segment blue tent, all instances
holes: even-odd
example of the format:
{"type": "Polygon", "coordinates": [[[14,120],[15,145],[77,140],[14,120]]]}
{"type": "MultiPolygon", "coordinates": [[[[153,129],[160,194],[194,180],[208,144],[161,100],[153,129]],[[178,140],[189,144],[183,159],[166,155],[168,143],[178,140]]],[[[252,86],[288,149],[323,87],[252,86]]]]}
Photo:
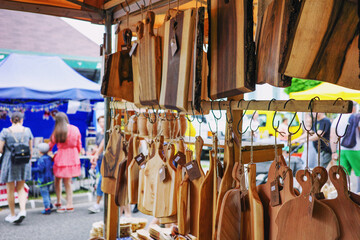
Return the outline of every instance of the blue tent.
{"type": "Polygon", "coordinates": [[[0,99],[5,100],[15,99],[30,100],[28,99],[37,100],[81,100],[86,99],[103,101],[103,98],[100,93],[100,85],[89,80],[79,74],[65,63],[59,56],[48,56],[26,55],[12,53],[0,63],[0,99]]]}

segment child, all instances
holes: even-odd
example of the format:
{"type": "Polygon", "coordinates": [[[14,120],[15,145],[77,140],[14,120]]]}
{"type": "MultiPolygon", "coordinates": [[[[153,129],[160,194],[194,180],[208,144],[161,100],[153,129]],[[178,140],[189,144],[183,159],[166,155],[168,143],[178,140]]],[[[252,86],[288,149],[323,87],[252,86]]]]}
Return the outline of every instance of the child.
{"type": "Polygon", "coordinates": [[[53,184],[54,179],[53,172],[53,165],[52,158],[49,156],[47,154],[49,150],[49,145],[46,143],[40,143],[38,146],[39,151],[41,157],[37,160],[39,176],[38,177],[38,182],[40,189],[41,196],[43,197],[43,201],[45,209],[42,212],[42,214],[50,214],[53,207],[51,203],[51,201],[49,191],[50,185],[53,184]]]}

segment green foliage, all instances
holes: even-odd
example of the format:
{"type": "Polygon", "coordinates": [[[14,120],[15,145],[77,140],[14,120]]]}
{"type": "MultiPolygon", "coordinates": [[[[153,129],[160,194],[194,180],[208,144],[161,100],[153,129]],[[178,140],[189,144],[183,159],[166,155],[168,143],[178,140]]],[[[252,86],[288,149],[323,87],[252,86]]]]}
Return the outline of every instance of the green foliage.
{"type": "Polygon", "coordinates": [[[312,88],[320,84],[321,82],[322,81],[310,80],[305,80],[296,78],[292,78],[292,82],[291,86],[284,89],[284,90],[286,94],[290,94],[291,92],[295,92],[304,91],[308,89],[312,88]]]}

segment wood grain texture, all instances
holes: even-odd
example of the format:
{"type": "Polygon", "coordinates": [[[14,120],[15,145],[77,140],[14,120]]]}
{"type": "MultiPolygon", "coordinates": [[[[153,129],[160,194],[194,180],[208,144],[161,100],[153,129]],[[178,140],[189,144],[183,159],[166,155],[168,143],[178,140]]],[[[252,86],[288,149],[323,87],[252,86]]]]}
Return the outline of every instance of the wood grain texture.
{"type": "Polygon", "coordinates": [[[334,166],[330,168],[329,173],[330,178],[337,191],[338,195],[335,199],[328,199],[321,201],[333,209],[339,221],[341,235],[340,238],[341,239],[351,240],[360,239],[360,226],[359,228],[360,220],[360,206],[353,202],[350,198],[348,192],[347,176],[343,168],[338,166],[334,166]]]}
{"type": "Polygon", "coordinates": [[[280,72],[288,76],[295,77],[320,80],[354,88],[354,86],[359,87],[359,71],[350,70],[344,67],[344,63],[346,58],[354,54],[359,58],[359,53],[357,49],[350,47],[354,39],[358,33],[356,30],[359,19],[357,12],[358,2],[347,0],[343,1],[333,0],[307,0],[301,2],[300,14],[294,28],[295,29],[289,39],[288,45],[280,66],[280,72]],[[340,83],[339,80],[342,74],[344,77],[340,83]]]}
{"type": "Polygon", "coordinates": [[[141,81],[140,84],[140,100],[141,104],[146,105],[154,105],[159,103],[159,99],[161,82],[161,66],[162,62],[161,47],[161,41],[160,37],[154,35],[153,28],[154,24],[155,16],[154,12],[149,11],[146,16],[144,30],[144,37],[140,39],[140,43],[138,49],[140,56],[140,66],[144,68],[140,72],[141,81]]]}
{"type": "Polygon", "coordinates": [[[118,175],[116,180],[115,193],[115,202],[117,206],[124,206],[129,203],[128,202],[127,188],[126,186],[127,182],[126,171],[126,167],[127,159],[124,159],[124,160],[120,162],[118,169],[118,175]]]}
{"type": "Polygon", "coordinates": [[[249,196],[250,209],[251,215],[250,214],[251,224],[251,239],[256,240],[263,240],[264,238],[264,213],[263,206],[257,191],[256,186],[256,165],[254,164],[249,164],[248,167],[249,167],[248,178],[249,188],[248,192],[249,196]]]}
{"type": "Polygon", "coordinates": [[[213,207],[214,193],[213,195],[214,189],[214,175],[216,175],[216,159],[215,155],[216,153],[213,149],[209,153],[210,158],[209,169],[200,187],[200,194],[199,201],[200,199],[199,208],[199,214],[200,215],[196,216],[199,226],[199,235],[196,237],[200,240],[204,240],[213,239],[212,236],[213,230],[212,232],[213,222],[213,207]]]}
{"type": "Polygon", "coordinates": [[[256,73],[257,83],[267,83],[279,87],[286,87],[291,85],[291,78],[280,74],[278,71],[280,63],[280,57],[288,36],[288,27],[290,27],[290,16],[293,8],[296,8],[296,4],[291,0],[274,0],[270,2],[267,0],[260,0],[258,2],[261,6],[265,5],[258,16],[259,25],[257,27],[258,29],[256,39],[256,64],[257,62],[256,73]]]}
{"type": "Polygon", "coordinates": [[[137,24],[136,29],[137,39],[136,43],[138,44],[131,58],[132,60],[133,80],[134,92],[133,90],[134,99],[134,103],[137,107],[141,106],[140,101],[140,89],[141,75],[142,67],[140,64],[140,51],[142,50],[139,50],[140,39],[142,39],[144,34],[144,23],[140,21],[137,24]]]}
{"type": "Polygon", "coordinates": [[[196,13],[194,9],[188,9],[183,12],[179,12],[177,16],[165,22],[164,45],[163,53],[162,80],[160,99],[160,105],[169,109],[183,110],[187,110],[188,97],[191,66],[193,46],[193,39],[196,13]],[[175,54],[172,56],[171,45],[171,40],[175,35],[178,48],[175,54]]]}
{"type": "Polygon", "coordinates": [[[253,28],[252,5],[252,0],[231,0],[227,1],[221,0],[211,0],[210,13],[210,25],[209,29],[210,43],[210,50],[211,62],[210,60],[211,72],[210,97],[213,99],[233,96],[254,90],[255,84],[254,74],[255,72],[255,48],[253,40],[253,28]]]}
{"type": "MultiPolygon", "coordinates": [[[[195,146],[196,160],[199,164],[201,177],[195,180],[189,182],[190,188],[190,195],[189,193],[190,198],[189,203],[190,201],[190,233],[195,236],[197,237],[199,234],[199,224],[198,219],[200,207],[199,205],[200,203],[200,187],[202,183],[204,180],[205,175],[202,168],[201,169],[200,159],[201,153],[203,146],[203,140],[201,137],[197,137],[196,140],[195,146]]],[[[186,152],[187,160],[192,158],[192,151],[187,150],[186,152]]]]}
{"type": "Polygon", "coordinates": [[[178,200],[177,204],[178,208],[177,213],[177,220],[179,232],[179,234],[183,235],[187,235],[190,231],[190,225],[189,202],[189,179],[185,179],[180,183],[178,195],[178,200]]]}
{"type": "Polygon", "coordinates": [[[133,88],[134,90],[133,82],[132,61],[129,52],[131,48],[131,41],[132,33],[130,29],[124,29],[119,32],[118,37],[120,40],[120,46],[117,47],[119,51],[113,54],[109,55],[106,61],[105,73],[104,74],[101,91],[102,94],[109,97],[116,97],[132,102],[134,101],[133,88]]]}
{"type": "Polygon", "coordinates": [[[117,169],[118,165],[119,162],[124,159],[124,154],[121,148],[122,146],[123,137],[119,130],[120,129],[114,129],[111,134],[105,151],[104,158],[102,166],[102,171],[101,173],[103,177],[114,178],[117,173],[117,169]]]}
{"type": "Polygon", "coordinates": [[[128,182],[127,180],[128,185],[128,189],[129,203],[132,204],[136,204],[138,201],[138,197],[139,177],[139,170],[140,170],[139,166],[136,162],[135,158],[140,152],[139,153],[140,139],[136,136],[135,135],[133,142],[133,158],[130,163],[128,167],[128,182]]]}
{"type": "Polygon", "coordinates": [[[312,190],[316,197],[319,199],[322,187],[323,187],[328,180],[328,175],[327,171],[324,167],[318,166],[312,170],[312,176],[314,181],[312,190]]]}
{"type": "MultiPolygon", "coordinates": [[[[153,213],[155,217],[159,218],[168,217],[176,215],[177,211],[177,194],[179,183],[179,179],[176,173],[176,169],[172,162],[173,157],[175,154],[175,146],[169,142],[165,149],[165,162],[164,166],[166,166],[166,177],[165,181],[161,181],[159,173],[157,173],[157,184],[155,198],[154,209],[153,213]]],[[[176,217],[175,220],[176,223],[176,217]]]]}
{"type": "Polygon", "coordinates": [[[307,170],[299,170],[296,175],[297,180],[300,184],[302,188],[301,195],[284,203],[277,216],[276,221],[278,228],[278,234],[277,239],[338,239],[340,236],[339,222],[333,210],[325,204],[310,196],[312,183],[313,182],[312,175],[307,170]],[[309,215],[310,198],[314,203],[312,216],[309,215]]]}
{"type": "Polygon", "coordinates": [[[177,216],[176,214],[172,216],[159,218],[160,225],[161,224],[167,224],[176,223],[177,221],[177,216]]]}
{"type": "MultiPolygon", "coordinates": [[[[215,225],[213,231],[214,231],[213,236],[218,236],[217,233],[221,207],[222,205],[223,199],[225,195],[233,186],[234,179],[233,176],[233,172],[235,160],[234,143],[232,137],[228,136],[226,140],[226,144],[224,152],[224,161],[223,159],[224,167],[224,174],[220,183],[218,196],[216,206],[215,225]]],[[[239,193],[239,197],[240,199],[240,195],[239,193]]],[[[229,135],[231,134],[226,134],[229,135]]]]}
{"type": "Polygon", "coordinates": [[[162,153],[164,141],[164,137],[162,136],[155,140],[155,150],[156,148],[155,155],[151,158],[150,158],[146,165],[144,173],[144,194],[143,205],[146,210],[153,213],[157,183],[157,177],[159,169],[165,164],[164,157],[163,153],[162,153]]]}

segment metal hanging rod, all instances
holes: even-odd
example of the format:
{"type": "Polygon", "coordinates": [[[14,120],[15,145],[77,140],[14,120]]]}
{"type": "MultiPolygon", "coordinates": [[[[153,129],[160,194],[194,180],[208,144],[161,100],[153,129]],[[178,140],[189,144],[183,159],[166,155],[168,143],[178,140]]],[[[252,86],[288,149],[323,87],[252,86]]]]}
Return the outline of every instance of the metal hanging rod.
{"type": "MultiPolygon", "coordinates": [[[[201,102],[201,105],[203,112],[208,112],[212,109],[213,110],[229,110],[229,105],[231,102],[231,110],[251,110],[270,111],[293,112],[312,112],[335,113],[351,113],[353,105],[353,102],[349,100],[274,100],[270,101],[264,100],[251,100],[249,101],[242,100],[238,101],[213,101],[213,105],[210,101],[205,101],[201,102]]],[[[141,106],[140,108],[129,102],[113,101],[115,102],[110,102],[110,109],[124,109],[138,111],[141,109],[159,109],[159,105],[149,106],[141,106]]],[[[192,109],[192,105],[189,101],[187,114],[197,113],[192,109]]],[[[166,108],[160,107],[161,110],[166,108]]]]}

